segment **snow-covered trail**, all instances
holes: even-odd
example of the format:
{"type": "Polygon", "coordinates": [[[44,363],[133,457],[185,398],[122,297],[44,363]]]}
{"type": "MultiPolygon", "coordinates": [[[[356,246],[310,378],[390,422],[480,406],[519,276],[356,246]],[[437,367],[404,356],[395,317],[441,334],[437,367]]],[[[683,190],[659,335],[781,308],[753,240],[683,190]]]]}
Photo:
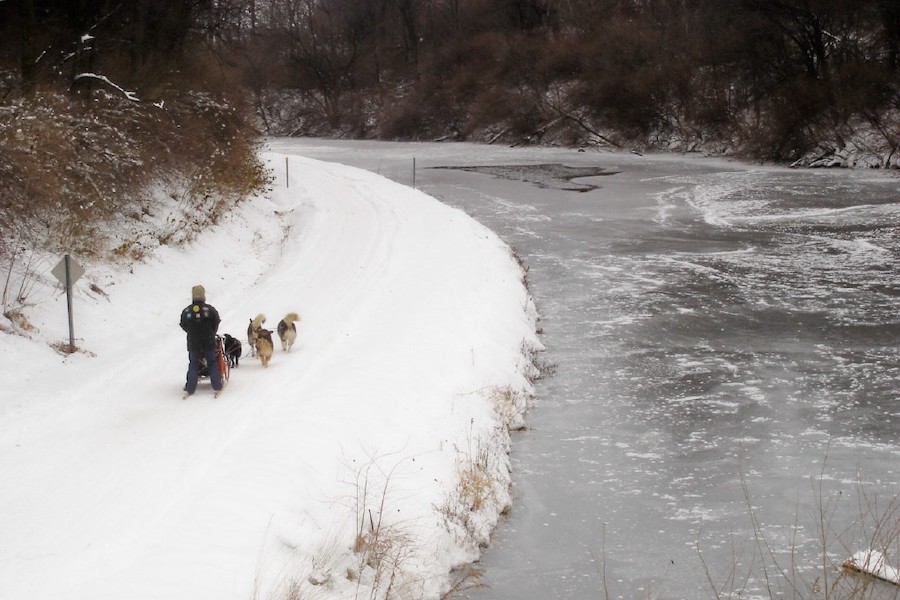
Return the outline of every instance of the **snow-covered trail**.
{"type": "MultiPolygon", "coordinates": [[[[327,595],[344,598],[357,584],[343,580],[338,568],[353,541],[355,480],[368,462],[390,457],[380,468],[393,470],[391,507],[430,552],[416,568],[422,593],[436,593],[448,568],[467,557],[445,532],[435,531],[433,510],[453,487],[460,446],[495,429],[498,421],[482,391],[494,385],[528,389],[521,344],[534,344],[533,315],[516,264],[497,237],[465,215],[418,192],[363,171],[292,156],[291,185],[244,206],[186,250],[159,249],[150,261],[135,265],[132,274],[91,264],[86,279],[98,284],[108,296],[81,291],[75,302],[77,344],[88,351],[65,358],[16,336],[3,336],[0,358],[13,369],[1,377],[0,428],[0,597],[22,599],[247,599],[276,589],[313,568],[329,582],[327,595]],[[299,311],[298,341],[289,355],[278,349],[268,370],[245,353],[223,396],[215,401],[204,382],[191,400],[180,400],[187,357],[177,317],[198,282],[224,319],[220,330],[244,339],[248,319],[262,311],[271,330],[286,312],[299,311]]],[[[35,311],[34,324],[47,337],[65,338],[65,298],[56,292],[35,311]]]]}

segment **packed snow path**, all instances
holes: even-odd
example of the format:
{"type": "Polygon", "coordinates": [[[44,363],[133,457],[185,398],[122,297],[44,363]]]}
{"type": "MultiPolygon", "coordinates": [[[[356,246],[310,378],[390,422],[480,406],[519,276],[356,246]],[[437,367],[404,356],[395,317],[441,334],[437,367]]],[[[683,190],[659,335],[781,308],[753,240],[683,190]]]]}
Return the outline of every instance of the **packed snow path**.
{"type": "MultiPolygon", "coordinates": [[[[248,202],[186,249],[157,248],[147,260],[122,269],[86,263],[87,275],[75,286],[75,334],[81,351],[65,358],[49,346],[68,337],[64,294],[47,275],[33,290],[29,337],[0,333],[0,476],[0,597],[26,600],[276,599],[292,586],[315,586],[322,597],[353,597],[359,585],[378,585],[362,571],[357,582],[347,578],[359,513],[379,508],[410,538],[411,558],[405,562],[403,583],[425,598],[444,590],[448,569],[478,553],[443,525],[435,508],[446,504],[456,486],[457,465],[483,444],[505,468],[501,446],[492,445],[499,423],[490,401],[490,389],[530,390],[524,349],[535,348],[534,313],[514,257],[496,236],[463,213],[372,173],[291,156],[291,181],[277,180],[273,194],[248,202]],[[204,380],[193,398],[181,400],[187,357],[178,318],[198,282],[223,318],[220,330],[244,340],[244,357],[217,401],[204,380]],[[290,354],[277,350],[269,369],[250,357],[245,334],[249,318],[264,312],[270,329],[286,312],[299,311],[298,340],[290,354]]],[[[486,520],[488,528],[505,501],[501,494],[486,520]]],[[[268,157],[276,166],[284,164],[281,155],[268,157]]]]}

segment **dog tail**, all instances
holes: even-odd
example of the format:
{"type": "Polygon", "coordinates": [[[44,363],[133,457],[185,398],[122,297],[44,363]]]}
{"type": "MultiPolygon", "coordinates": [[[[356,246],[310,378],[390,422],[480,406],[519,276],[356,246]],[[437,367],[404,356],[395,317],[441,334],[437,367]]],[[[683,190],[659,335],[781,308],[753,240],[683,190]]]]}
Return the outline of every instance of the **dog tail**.
{"type": "Polygon", "coordinates": [[[265,314],[260,313],[252,320],[251,324],[254,329],[259,329],[266,320],[265,314]]]}
{"type": "Polygon", "coordinates": [[[283,320],[287,323],[291,323],[296,321],[300,321],[300,316],[295,312],[291,312],[286,315],[285,316],[283,320]]]}

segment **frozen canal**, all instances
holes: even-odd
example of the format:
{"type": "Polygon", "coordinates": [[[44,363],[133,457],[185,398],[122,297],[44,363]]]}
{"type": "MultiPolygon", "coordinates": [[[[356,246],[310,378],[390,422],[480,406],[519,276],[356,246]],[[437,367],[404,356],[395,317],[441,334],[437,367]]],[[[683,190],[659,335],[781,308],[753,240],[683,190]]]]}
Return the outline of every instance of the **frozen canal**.
{"type": "Polygon", "coordinates": [[[482,560],[488,589],[467,592],[475,600],[522,600],[610,598],[706,598],[746,587],[764,598],[788,588],[773,566],[796,573],[799,586],[830,585],[839,573],[821,568],[823,539],[831,562],[838,564],[859,548],[885,545],[895,565],[900,555],[895,497],[900,476],[900,315],[900,180],[879,172],[797,171],[686,157],[656,157],[547,149],[515,149],[468,145],[272,140],[271,149],[362,167],[418,188],[467,212],[499,234],[528,263],[530,288],[542,317],[544,359],[556,372],[540,382],[528,430],[514,435],[514,506],[482,560]],[[755,542],[750,507],[763,541],[755,542]],[[773,555],[759,558],[764,544],[773,555]],[[892,532],[893,540],[871,539],[892,532]]]}

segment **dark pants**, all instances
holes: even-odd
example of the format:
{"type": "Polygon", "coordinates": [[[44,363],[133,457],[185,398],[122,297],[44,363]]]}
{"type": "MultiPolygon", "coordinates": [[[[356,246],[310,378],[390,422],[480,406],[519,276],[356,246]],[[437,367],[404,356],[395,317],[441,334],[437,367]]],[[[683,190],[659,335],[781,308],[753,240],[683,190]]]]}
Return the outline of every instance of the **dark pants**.
{"type": "Polygon", "coordinates": [[[222,374],[220,370],[216,350],[210,349],[208,350],[188,350],[189,364],[187,375],[187,382],[184,390],[189,394],[193,394],[196,390],[197,385],[201,368],[200,358],[205,357],[209,375],[213,389],[217,391],[222,389],[222,374]]]}

